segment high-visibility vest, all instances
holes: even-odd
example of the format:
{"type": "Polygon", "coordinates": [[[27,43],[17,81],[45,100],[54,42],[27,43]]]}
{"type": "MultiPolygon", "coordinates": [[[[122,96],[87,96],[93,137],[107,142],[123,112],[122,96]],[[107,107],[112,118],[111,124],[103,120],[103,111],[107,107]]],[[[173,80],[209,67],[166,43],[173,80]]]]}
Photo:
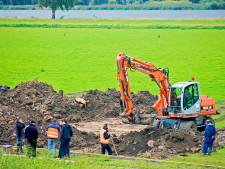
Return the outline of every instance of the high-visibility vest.
{"type": "Polygon", "coordinates": [[[48,138],[57,139],[59,138],[59,130],[55,128],[48,128],[47,132],[47,136],[48,138]]]}
{"type": "Polygon", "coordinates": [[[106,130],[102,129],[101,128],[99,137],[100,139],[100,143],[103,144],[109,144],[109,139],[105,139],[104,136],[104,132],[106,132],[106,130]]]}

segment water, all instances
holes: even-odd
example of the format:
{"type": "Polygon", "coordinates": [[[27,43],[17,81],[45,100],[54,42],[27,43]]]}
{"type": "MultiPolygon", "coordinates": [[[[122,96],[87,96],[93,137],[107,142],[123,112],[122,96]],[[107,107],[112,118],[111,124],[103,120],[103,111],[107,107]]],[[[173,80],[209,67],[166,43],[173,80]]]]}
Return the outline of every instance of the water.
{"type": "MultiPolygon", "coordinates": [[[[72,18],[93,19],[141,19],[139,18],[146,19],[214,19],[212,18],[220,19],[225,18],[225,10],[75,10],[63,11],[60,10],[56,11],[56,17],[59,18],[66,18],[64,19],[72,18]]],[[[0,10],[0,18],[51,18],[51,10],[0,10]]]]}

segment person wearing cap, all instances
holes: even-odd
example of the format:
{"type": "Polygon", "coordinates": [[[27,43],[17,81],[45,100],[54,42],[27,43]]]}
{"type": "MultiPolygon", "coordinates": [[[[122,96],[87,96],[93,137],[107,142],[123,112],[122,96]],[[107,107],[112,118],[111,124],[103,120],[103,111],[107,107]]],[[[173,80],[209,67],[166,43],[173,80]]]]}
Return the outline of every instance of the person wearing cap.
{"type": "Polygon", "coordinates": [[[28,157],[36,157],[36,150],[38,135],[38,131],[36,127],[36,125],[34,121],[31,121],[29,125],[25,128],[25,137],[27,144],[27,153],[28,157]]]}
{"type": "Polygon", "coordinates": [[[53,153],[53,157],[56,158],[56,146],[59,138],[60,128],[58,124],[54,121],[53,121],[48,125],[47,129],[46,134],[47,132],[48,144],[48,155],[51,156],[52,156],[53,153]]]}
{"type": "Polygon", "coordinates": [[[214,139],[215,141],[216,130],[214,125],[211,120],[208,119],[206,122],[206,124],[204,136],[204,140],[202,148],[202,154],[205,155],[210,155],[212,151],[213,145],[214,139]]]}
{"type": "Polygon", "coordinates": [[[107,150],[108,154],[108,155],[112,155],[112,150],[109,144],[110,143],[109,138],[110,140],[110,134],[108,132],[108,125],[106,124],[105,123],[100,131],[99,135],[101,146],[101,153],[104,154],[105,154],[105,150],[107,150]]]}
{"type": "Polygon", "coordinates": [[[24,131],[25,125],[22,121],[23,120],[19,118],[16,122],[16,128],[15,126],[16,130],[17,145],[17,153],[23,153],[23,152],[22,148],[23,144],[24,131]]]}

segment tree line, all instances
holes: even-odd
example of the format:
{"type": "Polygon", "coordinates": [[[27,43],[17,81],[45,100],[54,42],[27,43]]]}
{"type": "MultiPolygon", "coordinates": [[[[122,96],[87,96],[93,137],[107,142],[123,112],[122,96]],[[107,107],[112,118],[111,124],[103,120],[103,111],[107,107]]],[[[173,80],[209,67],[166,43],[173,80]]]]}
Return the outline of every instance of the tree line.
{"type": "MultiPolygon", "coordinates": [[[[73,0],[74,5],[94,5],[111,4],[119,4],[123,5],[130,4],[141,4],[147,2],[162,2],[167,0],[73,0]]],[[[0,0],[0,4],[5,5],[34,5],[40,3],[38,2],[43,0],[0,0]]],[[[207,0],[188,0],[193,3],[198,3],[206,1],[209,1],[207,0]]],[[[178,1],[183,2],[187,2],[184,0],[174,0],[176,2],[178,1]]],[[[217,1],[219,1],[218,0],[214,0],[217,1]]],[[[49,0],[45,0],[47,1],[49,0]]],[[[222,0],[219,0],[220,1],[222,0]]]]}

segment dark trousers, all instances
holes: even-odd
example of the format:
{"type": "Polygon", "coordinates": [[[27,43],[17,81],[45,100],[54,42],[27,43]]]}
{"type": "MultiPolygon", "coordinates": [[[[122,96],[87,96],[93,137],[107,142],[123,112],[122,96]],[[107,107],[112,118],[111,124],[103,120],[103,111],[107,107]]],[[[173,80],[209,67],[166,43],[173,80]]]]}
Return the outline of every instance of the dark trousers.
{"type": "Polygon", "coordinates": [[[17,153],[23,153],[22,147],[23,145],[23,137],[21,136],[22,137],[17,137],[17,153]]]}
{"type": "Polygon", "coordinates": [[[37,141],[35,140],[31,141],[28,141],[27,148],[27,156],[30,157],[36,157],[36,151],[37,141]]]}
{"type": "Polygon", "coordinates": [[[59,158],[66,157],[64,156],[69,157],[70,155],[70,146],[69,148],[70,139],[60,139],[60,143],[59,154],[59,158]]]}
{"type": "Polygon", "coordinates": [[[211,154],[213,146],[213,141],[207,141],[209,142],[204,142],[202,149],[202,151],[203,155],[210,154],[211,154]]]}
{"type": "Polygon", "coordinates": [[[104,154],[105,154],[105,150],[107,150],[108,154],[108,155],[112,155],[112,150],[110,146],[111,145],[105,144],[101,144],[101,153],[104,154]]]}

